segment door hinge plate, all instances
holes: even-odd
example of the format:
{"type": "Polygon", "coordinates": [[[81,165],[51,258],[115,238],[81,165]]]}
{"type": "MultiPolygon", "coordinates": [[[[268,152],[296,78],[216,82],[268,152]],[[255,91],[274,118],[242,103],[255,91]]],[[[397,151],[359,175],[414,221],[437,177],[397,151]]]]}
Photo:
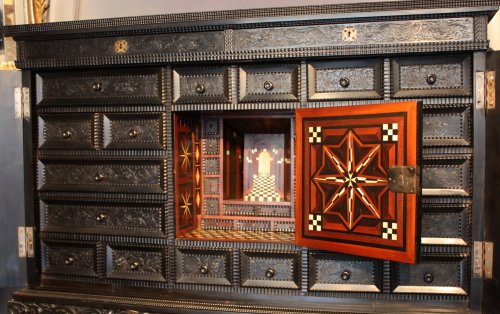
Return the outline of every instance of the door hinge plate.
{"type": "Polygon", "coordinates": [[[476,278],[493,279],[493,242],[474,241],[474,246],[473,250],[474,255],[473,262],[473,277],[476,278]]]}
{"type": "Polygon", "coordinates": [[[495,71],[486,71],[485,78],[486,76],[486,106],[487,110],[491,110],[495,109],[496,103],[495,87],[496,73],[495,71]]]}
{"type": "Polygon", "coordinates": [[[414,166],[394,166],[389,168],[388,175],[389,188],[392,192],[401,193],[409,193],[413,194],[417,193],[418,189],[419,182],[418,177],[418,168],[414,166]]]}
{"type": "Polygon", "coordinates": [[[18,227],[18,254],[19,258],[23,258],[27,257],[30,258],[34,257],[34,248],[33,231],[33,227],[25,227],[22,226],[18,227]]]}
{"type": "Polygon", "coordinates": [[[484,110],[486,106],[485,105],[485,100],[486,96],[485,89],[485,72],[479,71],[475,73],[476,91],[476,109],[479,110],[484,110]]]}

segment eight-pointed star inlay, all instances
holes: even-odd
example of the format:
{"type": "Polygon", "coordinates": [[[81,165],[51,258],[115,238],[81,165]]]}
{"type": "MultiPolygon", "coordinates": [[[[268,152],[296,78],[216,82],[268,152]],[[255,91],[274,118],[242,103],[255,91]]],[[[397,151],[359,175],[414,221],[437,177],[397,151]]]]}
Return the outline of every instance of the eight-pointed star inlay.
{"type": "Polygon", "coordinates": [[[362,218],[381,219],[380,199],[370,195],[366,190],[376,188],[383,191],[387,189],[388,184],[386,171],[381,164],[381,144],[364,144],[353,131],[350,129],[338,145],[323,145],[321,149],[321,165],[319,169],[313,176],[313,181],[315,185],[321,192],[323,199],[323,213],[338,215],[348,230],[352,230],[362,218]]]}

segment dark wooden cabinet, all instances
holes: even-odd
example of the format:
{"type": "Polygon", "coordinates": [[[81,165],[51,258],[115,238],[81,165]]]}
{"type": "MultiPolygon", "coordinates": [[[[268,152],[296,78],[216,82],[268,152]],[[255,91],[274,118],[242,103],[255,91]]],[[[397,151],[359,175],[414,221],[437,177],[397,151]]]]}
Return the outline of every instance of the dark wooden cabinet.
{"type": "Polygon", "coordinates": [[[335,5],[214,12],[4,27],[2,32],[18,41],[18,66],[23,70],[24,104],[25,192],[27,222],[34,227],[34,255],[27,258],[29,286],[15,293],[8,309],[12,313],[121,313],[127,311],[155,313],[256,313],[477,312],[490,310],[492,285],[487,248],[494,239],[486,237],[485,203],[486,105],[491,96],[486,72],[487,23],[500,4],[498,0],[447,1],[439,0],[335,5]]]}

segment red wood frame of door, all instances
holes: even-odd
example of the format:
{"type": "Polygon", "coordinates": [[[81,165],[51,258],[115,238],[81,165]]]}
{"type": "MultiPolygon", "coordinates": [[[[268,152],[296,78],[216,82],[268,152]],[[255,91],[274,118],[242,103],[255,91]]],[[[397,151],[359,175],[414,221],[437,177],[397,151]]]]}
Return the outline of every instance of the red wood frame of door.
{"type": "Polygon", "coordinates": [[[420,107],[416,101],[368,105],[311,109],[297,109],[296,114],[297,153],[296,165],[296,245],[368,257],[408,263],[416,263],[417,235],[416,223],[417,219],[418,194],[397,193],[389,190],[388,168],[394,166],[414,166],[419,169],[420,142],[419,129],[420,107]]]}

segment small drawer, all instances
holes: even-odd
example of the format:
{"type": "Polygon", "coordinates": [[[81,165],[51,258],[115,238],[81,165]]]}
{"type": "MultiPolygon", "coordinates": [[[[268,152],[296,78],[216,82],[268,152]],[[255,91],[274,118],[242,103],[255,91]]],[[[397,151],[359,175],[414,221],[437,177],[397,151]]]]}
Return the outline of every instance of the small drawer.
{"type": "Polygon", "coordinates": [[[451,156],[428,157],[422,161],[421,171],[422,173],[422,195],[427,196],[444,196],[448,195],[453,196],[466,196],[470,195],[472,188],[471,186],[472,176],[470,161],[471,162],[470,156],[466,155],[451,156]]]}
{"type": "Polygon", "coordinates": [[[232,284],[231,271],[231,263],[232,255],[230,250],[208,250],[185,248],[177,248],[176,252],[177,274],[176,283],[183,283],[221,285],[228,286],[232,284]]]}
{"type": "Polygon", "coordinates": [[[230,100],[230,96],[228,74],[229,72],[227,67],[216,67],[212,68],[178,68],[173,70],[173,103],[212,103],[217,102],[228,103],[230,100]]]}
{"type": "Polygon", "coordinates": [[[166,281],[166,260],[164,250],[159,248],[144,248],[138,249],[130,247],[124,247],[120,246],[108,245],[106,248],[107,261],[106,266],[106,274],[107,278],[154,281],[166,281]]]}
{"type": "Polygon", "coordinates": [[[465,105],[449,105],[436,107],[432,106],[424,107],[423,118],[423,146],[471,146],[471,105],[463,104],[465,105]]]}
{"type": "Polygon", "coordinates": [[[136,69],[116,70],[84,71],[42,72],[38,74],[38,79],[42,86],[41,88],[42,94],[39,98],[39,105],[76,105],[89,104],[93,105],[106,104],[162,104],[162,69],[136,69]]]}
{"type": "Polygon", "coordinates": [[[40,149],[94,149],[94,116],[91,114],[43,114],[39,116],[39,145],[40,149]]]}
{"type": "Polygon", "coordinates": [[[276,204],[270,205],[263,203],[252,202],[252,204],[248,204],[248,202],[244,201],[223,201],[223,210],[225,215],[234,216],[257,216],[280,217],[292,217],[292,212],[291,205],[288,203],[276,204]]]}
{"type": "Polygon", "coordinates": [[[375,99],[381,99],[383,96],[382,84],[383,68],[383,61],[380,59],[372,59],[368,60],[342,61],[334,61],[314,62],[308,64],[308,101],[321,100],[348,99],[364,98],[375,99]]]}
{"type": "Polygon", "coordinates": [[[275,66],[256,66],[240,67],[239,72],[239,102],[245,102],[270,101],[299,101],[298,72],[298,65],[277,65],[275,66]]]}
{"type": "Polygon", "coordinates": [[[376,260],[355,258],[342,255],[323,252],[312,252],[309,257],[310,261],[310,268],[309,277],[310,291],[337,291],[360,292],[381,292],[382,282],[382,271],[381,262],[376,260]]]}
{"type": "Polygon", "coordinates": [[[393,59],[392,63],[393,85],[393,97],[399,97],[403,98],[408,97],[457,96],[471,96],[471,60],[470,56],[454,55],[450,56],[407,57],[393,59]]]}
{"type": "Polygon", "coordinates": [[[60,242],[42,241],[43,267],[43,272],[46,274],[84,276],[97,277],[97,254],[95,244],[85,243],[72,243],[60,242]]]}
{"type": "Polygon", "coordinates": [[[438,294],[463,295],[467,295],[468,291],[469,256],[465,254],[443,257],[422,257],[421,261],[417,264],[410,264],[394,263],[394,277],[392,285],[394,288],[393,293],[407,293],[438,294]]]}
{"type": "Polygon", "coordinates": [[[241,251],[241,286],[246,287],[276,288],[299,289],[299,275],[301,271],[300,262],[300,252],[253,252],[241,251]]]}
{"type": "Polygon", "coordinates": [[[421,244],[426,245],[457,245],[464,246],[469,244],[469,227],[471,214],[470,205],[462,204],[441,204],[422,204],[421,229],[421,244]]]}
{"type": "Polygon", "coordinates": [[[68,162],[50,161],[39,161],[39,169],[44,174],[39,176],[39,188],[43,191],[52,191],[56,190],[69,191],[91,191],[114,192],[126,192],[165,193],[164,176],[164,161],[157,161],[118,161],[106,163],[90,162],[76,164],[68,162]]]}
{"type": "Polygon", "coordinates": [[[158,114],[105,114],[103,118],[104,124],[104,149],[163,149],[165,146],[165,137],[164,130],[166,118],[164,114],[156,113],[158,114]]]}
{"type": "Polygon", "coordinates": [[[159,204],[138,205],[126,204],[116,204],[58,201],[47,201],[40,201],[40,206],[42,214],[42,230],[52,232],[90,233],[91,234],[116,234],[154,236],[164,236],[163,229],[163,206],[159,204]]]}

